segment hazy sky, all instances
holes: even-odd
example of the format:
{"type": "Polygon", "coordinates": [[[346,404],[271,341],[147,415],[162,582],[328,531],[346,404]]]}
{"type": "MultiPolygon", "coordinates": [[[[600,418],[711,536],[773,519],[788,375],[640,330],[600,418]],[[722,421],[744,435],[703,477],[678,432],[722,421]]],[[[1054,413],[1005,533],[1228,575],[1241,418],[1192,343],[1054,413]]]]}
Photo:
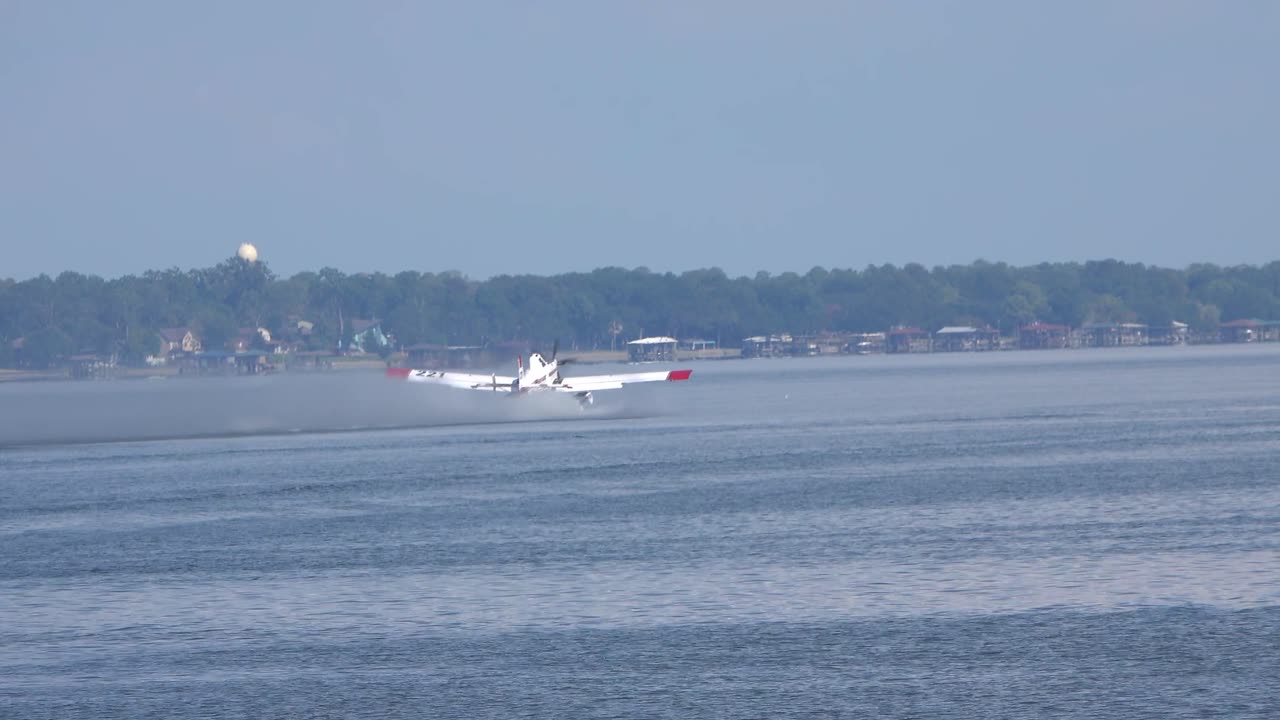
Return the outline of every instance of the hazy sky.
{"type": "Polygon", "coordinates": [[[546,274],[614,265],[677,271],[719,265],[732,275],[916,261],[932,266],[984,258],[1017,264],[1112,257],[1178,267],[1200,260],[1228,264],[1280,258],[1280,2],[1181,0],[1130,2],[598,2],[173,2],[0,0],[0,278],[74,270],[112,277],[153,268],[211,266],[249,240],[280,275],[332,265],[346,271],[457,270],[477,279],[504,272],[546,274]]]}

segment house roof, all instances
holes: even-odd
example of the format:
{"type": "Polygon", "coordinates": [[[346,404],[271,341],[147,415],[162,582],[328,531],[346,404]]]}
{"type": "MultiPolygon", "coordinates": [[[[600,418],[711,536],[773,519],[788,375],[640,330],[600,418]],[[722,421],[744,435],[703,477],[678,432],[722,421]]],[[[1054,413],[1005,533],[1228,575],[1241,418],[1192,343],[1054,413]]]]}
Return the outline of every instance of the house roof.
{"type": "Polygon", "coordinates": [[[269,356],[271,353],[259,350],[253,350],[237,352],[222,350],[212,350],[195,353],[191,356],[197,359],[217,359],[240,358],[263,357],[269,356]]]}
{"type": "Polygon", "coordinates": [[[661,336],[656,336],[634,340],[627,343],[629,345],[642,345],[665,344],[672,344],[677,342],[676,338],[661,336]]]}
{"type": "Polygon", "coordinates": [[[368,319],[360,319],[359,318],[351,320],[351,332],[354,334],[359,334],[380,325],[380,321],[368,319]]]}
{"type": "Polygon", "coordinates": [[[1066,332],[1070,329],[1064,325],[1052,324],[1037,322],[1020,328],[1023,332],[1030,332],[1043,331],[1048,332],[1066,332]]]}
{"type": "Polygon", "coordinates": [[[1148,328],[1145,324],[1137,323],[1124,323],[1102,322],[1100,323],[1086,323],[1081,326],[1081,330],[1088,331],[1113,330],[1139,330],[1148,328]]]}
{"type": "Polygon", "coordinates": [[[1221,327],[1234,328],[1238,328],[1243,327],[1247,328],[1262,327],[1272,327],[1280,325],[1280,321],[1271,321],[1251,318],[1249,319],[1240,319],[1221,324],[1221,327]]]}
{"type": "Polygon", "coordinates": [[[167,342],[181,342],[190,331],[189,327],[173,327],[169,328],[162,328],[158,330],[158,334],[167,342]]]}

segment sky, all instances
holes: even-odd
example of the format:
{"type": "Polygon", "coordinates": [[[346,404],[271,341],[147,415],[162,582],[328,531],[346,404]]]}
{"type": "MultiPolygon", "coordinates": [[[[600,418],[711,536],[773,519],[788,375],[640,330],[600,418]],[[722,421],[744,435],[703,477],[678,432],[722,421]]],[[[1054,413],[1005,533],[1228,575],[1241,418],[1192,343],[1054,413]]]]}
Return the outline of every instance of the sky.
{"type": "Polygon", "coordinates": [[[673,272],[718,266],[733,276],[914,261],[929,266],[985,260],[1020,264],[1112,258],[1161,265],[1264,263],[1280,256],[1280,2],[1179,0],[1041,3],[919,1],[428,2],[419,0],[226,2],[0,0],[0,277],[23,278],[69,270],[112,277],[154,269],[212,267],[249,241],[280,276],[330,266],[347,272],[456,271],[480,280],[498,274],[553,274],[615,265],[673,272]]]}

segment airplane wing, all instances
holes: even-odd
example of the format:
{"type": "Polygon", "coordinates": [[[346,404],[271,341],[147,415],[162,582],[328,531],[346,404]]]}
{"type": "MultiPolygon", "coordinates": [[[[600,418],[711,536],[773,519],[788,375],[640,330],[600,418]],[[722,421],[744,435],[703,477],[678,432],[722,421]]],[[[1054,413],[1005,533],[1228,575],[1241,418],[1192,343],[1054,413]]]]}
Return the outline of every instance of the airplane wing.
{"type": "Polygon", "coordinates": [[[675,370],[667,371],[573,377],[566,377],[551,387],[558,391],[567,392],[588,392],[602,390],[622,388],[626,384],[663,381],[681,381],[690,379],[692,370],[675,370]]]}
{"type": "Polygon", "coordinates": [[[485,374],[472,374],[433,370],[424,370],[405,368],[387,368],[387,377],[404,379],[408,381],[426,383],[464,389],[484,390],[491,392],[510,392],[515,378],[508,376],[500,376],[485,374]]]}

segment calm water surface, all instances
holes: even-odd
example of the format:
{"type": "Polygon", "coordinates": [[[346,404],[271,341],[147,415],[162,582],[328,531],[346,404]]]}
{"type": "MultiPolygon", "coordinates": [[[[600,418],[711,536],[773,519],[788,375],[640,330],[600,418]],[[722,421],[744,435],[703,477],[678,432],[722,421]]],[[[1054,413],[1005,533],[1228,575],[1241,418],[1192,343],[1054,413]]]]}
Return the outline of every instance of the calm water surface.
{"type": "Polygon", "coordinates": [[[1265,346],[693,363],[693,382],[604,393],[595,410],[406,387],[344,373],[318,377],[0,387],[0,578],[0,717],[390,717],[1280,717],[1280,351],[1265,346]],[[63,439],[152,439],[51,445],[63,439]]]}

